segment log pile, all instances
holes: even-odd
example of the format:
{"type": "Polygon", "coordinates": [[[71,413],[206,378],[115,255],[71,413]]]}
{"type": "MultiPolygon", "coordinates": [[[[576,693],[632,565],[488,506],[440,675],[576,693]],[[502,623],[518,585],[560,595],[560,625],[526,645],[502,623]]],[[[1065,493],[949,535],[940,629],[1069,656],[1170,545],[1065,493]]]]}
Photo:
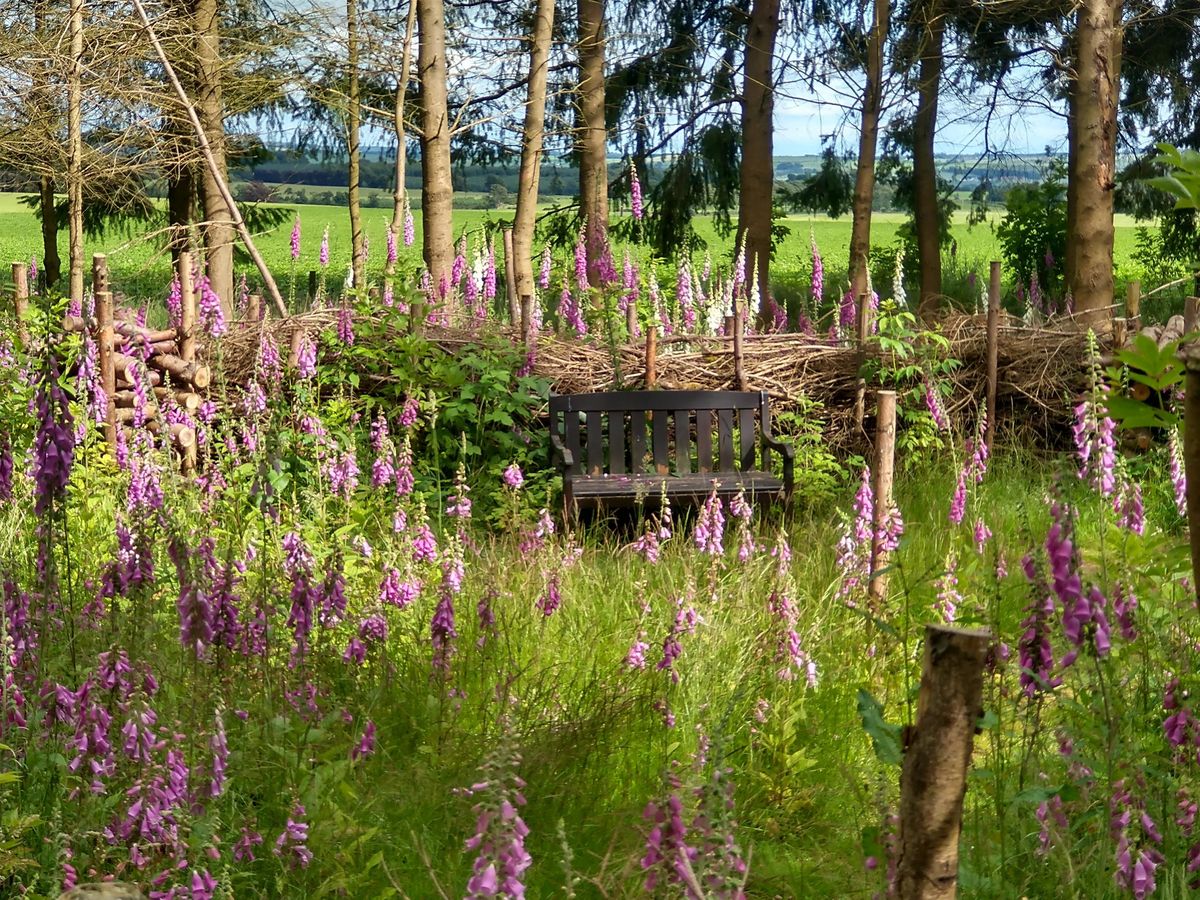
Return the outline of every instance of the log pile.
{"type": "Polygon", "coordinates": [[[93,281],[96,315],[89,321],[69,315],[64,319],[64,331],[91,334],[97,343],[99,373],[108,401],[106,439],[115,445],[119,428],[130,438],[135,427],[140,427],[157,436],[167,430],[185,471],[194,471],[197,460],[197,440],[195,429],[187,424],[167,422],[163,408],[172,403],[190,415],[198,410],[212,381],[211,368],[196,359],[196,298],[192,286],[190,253],[180,254],[181,323],[179,328],[153,329],[138,324],[134,311],[116,307],[109,286],[106,257],[98,253],[93,259],[93,281]],[[147,399],[139,414],[137,388],[140,382],[147,399]]]}

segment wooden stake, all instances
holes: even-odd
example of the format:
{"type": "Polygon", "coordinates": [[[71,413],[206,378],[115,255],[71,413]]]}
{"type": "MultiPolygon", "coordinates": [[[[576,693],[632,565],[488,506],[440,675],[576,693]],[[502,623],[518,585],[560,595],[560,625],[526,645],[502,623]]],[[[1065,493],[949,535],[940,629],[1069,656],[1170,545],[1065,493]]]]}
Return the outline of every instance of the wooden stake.
{"type": "Polygon", "coordinates": [[[1186,504],[1193,572],[1192,587],[1193,595],[1200,603],[1200,345],[1191,344],[1182,346],[1178,354],[1186,366],[1184,412],[1184,455],[1186,486],[1186,504]]]}
{"type": "Polygon", "coordinates": [[[628,338],[632,343],[638,331],[638,312],[636,302],[631,298],[627,305],[626,314],[626,322],[628,338]]]}
{"type": "Polygon", "coordinates": [[[866,381],[862,378],[858,378],[856,382],[855,419],[858,428],[860,432],[864,432],[866,381]]]}
{"type": "Polygon", "coordinates": [[[858,299],[857,341],[860,348],[865,346],[871,334],[872,309],[870,303],[870,295],[864,291],[858,299]]]}
{"type": "Polygon", "coordinates": [[[986,630],[970,630],[934,625],[926,625],[924,659],[915,723],[909,731],[902,765],[897,880],[897,896],[902,900],[949,900],[957,895],[958,848],[964,798],[976,727],[982,712],[983,669],[993,636],[986,630]]]}
{"type": "Polygon", "coordinates": [[[998,354],[998,335],[1000,308],[1001,276],[1001,265],[999,261],[992,261],[990,265],[990,276],[988,296],[987,340],[986,349],[987,355],[986,412],[987,418],[985,439],[989,449],[994,449],[994,442],[997,414],[998,354]]]}
{"type": "Polygon", "coordinates": [[[308,274],[307,287],[307,298],[310,305],[314,303],[318,293],[318,274],[316,270],[310,270],[308,274]]]}
{"type": "Polygon", "coordinates": [[[261,294],[252,293],[248,296],[247,305],[247,319],[252,324],[257,324],[262,320],[264,311],[261,294]]]}
{"type": "Polygon", "coordinates": [[[516,266],[512,228],[504,228],[503,233],[503,244],[505,264],[505,272],[506,294],[509,306],[510,320],[514,325],[520,322],[520,299],[517,292],[516,281],[516,266]]]}
{"type": "Polygon", "coordinates": [[[116,377],[114,361],[115,354],[114,350],[115,336],[113,321],[113,309],[111,292],[103,291],[95,294],[95,305],[98,324],[97,351],[101,382],[107,398],[105,436],[111,447],[116,448],[116,377]]]}
{"type": "Polygon", "coordinates": [[[181,251],[178,256],[177,273],[181,287],[181,315],[179,332],[179,357],[189,362],[195,360],[196,301],[192,275],[192,260],[190,251],[181,251]]]}
{"type": "Polygon", "coordinates": [[[17,323],[17,336],[21,347],[28,347],[30,339],[26,318],[29,299],[28,270],[23,262],[12,262],[12,271],[14,286],[13,305],[17,323]]]}
{"type": "Polygon", "coordinates": [[[645,371],[644,382],[645,388],[650,389],[655,386],[657,379],[657,341],[658,337],[657,328],[652,323],[647,329],[645,345],[645,371]]]}
{"type": "Polygon", "coordinates": [[[300,350],[303,341],[304,333],[301,328],[296,328],[291,332],[288,362],[288,368],[295,371],[298,367],[300,350]]]}
{"type": "Polygon", "coordinates": [[[1130,333],[1135,335],[1140,329],[1140,311],[1141,289],[1140,281],[1130,281],[1127,287],[1127,292],[1125,310],[1126,323],[1130,333]]]}
{"type": "Polygon", "coordinates": [[[110,278],[106,254],[98,253],[94,253],[92,263],[92,288],[93,296],[101,292],[106,292],[110,291],[110,278]]]}
{"type": "Polygon", "coordinates": [[[743,341],[744,337],[744,323],[741,311],[735,300],[734,307],[733,338],[735,382],[738,390],[745,391],[749,389],[744,367],[743,341]]]}
{"type": "Polygon", "coordinates": [[[895,391],[882,390],[877,392],[876,436],[873,473],[874,483],[874,536],[872,541],[869,594],[874,610],[881,610],[887,597],[888,578],[886,574],[877,573],[887,565],[887,552],[882,545],[893,504],[893,487],[896,431],[897,395],[895,391]]]}

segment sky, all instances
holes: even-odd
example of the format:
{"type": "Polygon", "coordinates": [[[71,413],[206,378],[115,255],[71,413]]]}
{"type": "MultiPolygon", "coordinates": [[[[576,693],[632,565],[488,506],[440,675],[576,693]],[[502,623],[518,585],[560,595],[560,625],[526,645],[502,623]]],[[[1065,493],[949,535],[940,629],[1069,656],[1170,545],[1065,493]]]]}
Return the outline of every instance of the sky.
{"type": "MultiPolygon", "coordinates": [[[[857,123],[845,123],[843,111],[839,108],[797,98],[781,98],[776,104],[774,149],[777,156],[818,154],[822,148],[821,135],[839,131],[843,144],[848,141],[853,145],[839,148],[855,152],[858,132],[857,123]]],[[[993,148],[1013,153],[1041,153],[1047,145],[1065,151],[1066,133],[1065,119],[1047,111],[1026,109],[1019,114],[1003,113],[993,118],[990,139],[993,148]]],[[[935,142],[935,153],[975,155],[983,150],[985,143],[980,112],[969,109],[939,117],[939,129],[935,142]]]]}

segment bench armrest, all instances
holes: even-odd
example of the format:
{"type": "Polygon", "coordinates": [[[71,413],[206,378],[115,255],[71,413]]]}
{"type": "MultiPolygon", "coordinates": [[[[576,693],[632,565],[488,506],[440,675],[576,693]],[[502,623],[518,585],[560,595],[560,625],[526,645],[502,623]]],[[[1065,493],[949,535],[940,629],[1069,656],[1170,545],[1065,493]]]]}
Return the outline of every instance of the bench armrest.
{"type": "Polygon", "coordinates": [[[559,435],[552,433],[550,437],[552,447],[554,451],[554,455],[561,460],[561,465],[564,471],[568,473],[574,468],[575,464],[573,453],[565,445],[559,435]]]}
{"type": "Polygon", "coordinates": [[[764,447],[777,451],[781,454],[783,462],[783,474],[785,495],[790,497],[794,483],[794,471],[795,449],[791,442],[780,440],[765,431],[762,435],[762,443],[764,447]]]}

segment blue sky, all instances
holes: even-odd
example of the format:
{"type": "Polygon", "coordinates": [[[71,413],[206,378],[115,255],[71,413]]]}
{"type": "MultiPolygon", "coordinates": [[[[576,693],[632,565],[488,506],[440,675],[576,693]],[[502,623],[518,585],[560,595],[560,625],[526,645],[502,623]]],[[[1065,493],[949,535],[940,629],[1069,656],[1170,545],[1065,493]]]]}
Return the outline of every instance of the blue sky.
{"type": "MultiPolygon", "coordinates": [[[[948,108],[944,103],[939,110],[939,129],[935,144],[938,153],[972,155],[982,151],[986,142],[994,149],[1016,154],[1039,154],[1048,146],[1056,150],[1066,151],[1066,121],[1062,116],[1041,108],[999,108],[993,116],[986,140],[983,127],[985,114],[981,102],[973,108],[948,108]]],[[[775,114],[775,154],[781,156],[814,154],[822,150],[821,135],[838,132],[842,143],[838,149],[856,153],[858,134],[857,117],[846,123],[844,110],[840,105],[781,95],[777,100],[775,114]]]]}

